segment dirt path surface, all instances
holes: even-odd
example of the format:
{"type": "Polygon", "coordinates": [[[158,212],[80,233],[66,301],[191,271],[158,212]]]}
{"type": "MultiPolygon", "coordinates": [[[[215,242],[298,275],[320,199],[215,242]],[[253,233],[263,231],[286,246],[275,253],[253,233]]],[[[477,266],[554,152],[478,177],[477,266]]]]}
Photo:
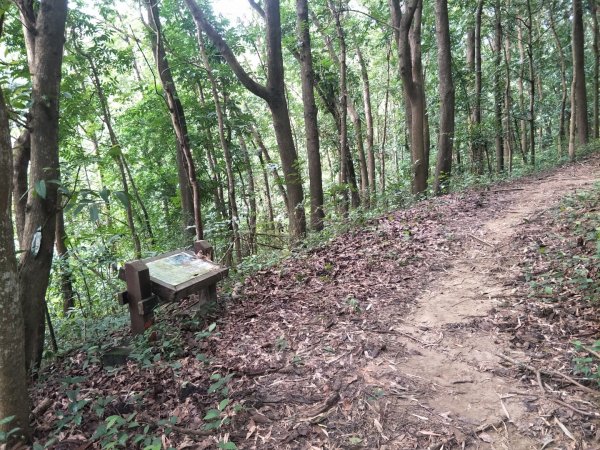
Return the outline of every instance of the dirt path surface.
{"type": "MultiPolygon", "coordinates": [[[[177,431],[161,435],[163,445],[181,449],[206,449],[230,441],[244,449],[551,449],[600,449],[598,433],[599,417],[593,412],[583,416],[566,403],[580,393],[550,378],[541,378],[500,357],[533,364],[532,346],[517,344],[512,337],[522,324],[518,315],[498,325],[500,314],[528,300],[522,297],[519,262],[522,252],[516,238],[526,225],[541,218],[567,194],[590,187],[600,176],[599,157],[543,175],[483,190],[455,194],[419,203],[414,207],[374,219],[315,250],[301,252],[274,267],[261,270],[236,289],[223,311],[201,323],[192,309],[185,313],[180,305],[160,315],[159,321],[170,322],[175,334],[162,327],[154,336],[158,363],[144,365],[132,363],[111,373],[81,352],[53,368],[33,394],[36,405],[49,399],[51,406],[36,418],[39,440],[52,428],[70,401],[64,393],[64,377],[78,377],[77,398],[112,398],[99,417],[90,409],[78,426],[62,431],[58,440],[74,442],[73,448],[100,448],[91,436],[106,416],[138,413],[136,421],[149,425],[148,433],[164,433],[160,420],[177,417],[177,431]],[[205,432],[203,417],[225,398],[230,400],[221,413],[222,425],[215,431],[205,432]],[[198,335],[214,319],[218,332],[198,335]],[[228,391],[210,388],[219,378],[226,381],[228,391]]],[[[586,411],[597,411],[597,404],[582,398],[586,411]]],[[[537,364],[550,356],[545,354],[533,361],[537,364]]]]}
{"type": "Polygon", "coordinates": [[[473,240],[456,257],[455,261],[442,277],[427,287],[402,326],[423,341],[436,341],[434,346],[411,342],[406,344],[415,353],[397,364],[402,370],[425,381],[430,387],[429,394],[423,404],[428,413],[450,418],[460,431],[472,434],[480,430],[479,439],[470,443],[467,448],[534,449],[562,440],[565,436],[559,425],[554,426],[554,437],[546,431],[541,435],[537,386],[529,389],[513,377],[507,377],[507,371],[502,364],[504,360],[497,354],[504,354],[516,360],[526,360],[525,352],[512,350],[507,334],[500,334],[489,326],[471,326],[476,322],[488,317],[498,308],[505,306],[508,292],[512,291],[511,269],[517,264],[519,255],[507,256],[503,250],[514,239],[519,226],[535,218],[557,204],[560,199],[580,189],[588,188],[597,181],[600,171],[596,162],[589,164],[574,166],[540,178],[520,183],[517,190],[498,193],[504,207],[490,220],[472,224],[467,234],[473,240]],[[532,407],[532,398],[538,403],[532,407]]]}
{"type": "Polygon", "coordinates": [[[264,446],[285,448],[373,448],[394,449],[427,448],[537,449],[544,448],[597,448],[584,443],[559,420],[554,422],[556,403],[544,397],[532,383],[498,355],[502,354],[519,361],[528,361],[527,355],[510,343],[510,333],[500,332],[491,320],[497,309],[509,306],[519,256],[511,245],[520,226],[537,218],[575,190],[589,188],[600,176],[597,159],[550,173],[485,191],[435,200],[381,220],[352,237],[345,236],[307,258],[306,265],[296,260],[274,277],[268,274],[247,282],[248,299],[259,297],[271,302],[285,292],[290,295],[288,277],[291,273],[304,286],[288,298],[303,301],[321,326],[313,329],[314,321],[306,320],[306,311],[297,313],[301,331],[294,335],[286,321],[294,321],[295,311],[281,312],[281,304],[274,302],[279,315],[276,334],[267,332],[255,338],[278,335],[301,362],[291,370],[301,377],[293,387],[280,372],[253,382],[258,391],[275,387],[280,396],[274,403],[287,402],[285,410],[259,400],[255,406],[268,418],[262,429],[252,421],[250,436],[256,440],[248,448],[261,448],[261,432],[268,430],[264,446]],[[332,274],[343,259],[349,259],[349,265],[332,274]],[[297,394],[317,406],[303,407],[297,394]],[[320,301],[310,302],[315,292],[321,292],[320,301]],[[320,274],[321,286],[313,277],[320,274]],[[396,245],[406,240],[406,247],[396,245]],[[373,235],[383,237],[381,243],[373,235]]]}

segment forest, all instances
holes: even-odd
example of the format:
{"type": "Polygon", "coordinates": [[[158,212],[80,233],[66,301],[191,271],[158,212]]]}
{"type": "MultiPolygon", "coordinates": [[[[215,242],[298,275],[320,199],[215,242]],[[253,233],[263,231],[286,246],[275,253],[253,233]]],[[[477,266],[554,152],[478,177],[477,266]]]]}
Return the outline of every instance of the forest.
{"type": "Polygon", "coordinates": [[[596,0],[231,0],[0,0],[0,449],[408,448],[599,448],[600,334],[599,327],[600,209],[600,33],[596,0]],[[230,272],[209,302],[196,293],[158,307],[145,332],[131,336],[123,291],[128,262],[151,258],[200,242],[211,243],[209,260],[230,272]],[[105,356],[116,348],[127,348],[127,358],[113,367],[105,356]]]}

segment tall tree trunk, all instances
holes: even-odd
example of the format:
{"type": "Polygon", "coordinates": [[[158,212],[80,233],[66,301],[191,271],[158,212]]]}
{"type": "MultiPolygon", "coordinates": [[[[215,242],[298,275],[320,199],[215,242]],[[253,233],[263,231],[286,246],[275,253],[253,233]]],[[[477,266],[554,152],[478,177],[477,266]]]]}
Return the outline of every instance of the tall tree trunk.
{"type": "Polygon", "coordinates": [[[229,65],[240,82],[255,95],[265,100],[270,109],[276,138],[278,145],[287,188],[290,235],[295,241],[306,234],[306,222],[304,208],[304,198],[301,173],[299,169],[299,161],[293,139],[288,107],[285,96],[284,73],[281,40],[281,24],[279,0],[265,0],[265,7],[267,56],[267,82],[266,86],[259,84],[244,70],[227,44],[216,30],[206,19],[202,10],[194,0],[186,0],[187,5],[196,23],[197,27],[203,30],[229,65]]]}
{"type": "Polygon", "coordinates": [[[574,161],[575,160],[577,144],[576,140],[577,128],[576,110],[577,106],[576,85],[576,77],[577,67],[573,67],[573,77],[571,85],[571,93],[570,104],[571,108],[570,119],[569,140],[568,145],[568,153],[570,161],[574,161]]]}
{"type": "Polygon", "coordinates": [[[34,13],[32,4],[23,5],[23,8],[31,8],[29,16],[23,26],[26,39],[33,33],[32,63],[30,70],[32,77],[31,135],[31,160],[29,174],[31,188],[27,195],[26,215],[23,232],[23,249],[19,263],[19,297],[25,322],[25,361],[28,368],[38,367],[42,357],[45,334],[45,296],[48,284],[54,249],[58,185],[54,180],[59,180],[58,133],[59,104],[61,72],[67,4],[66,0],[58,0],[52,3],[40,2],[38,12],[34,13]]]}
{"type": "Polygon", "coordinates": [[[424,193],[427,188],[427,168],[425,163],[424,122],[425,107],[423,87],[413,67],[412,53],[414,49],[415,42],[420,39],[420,32],[414,35],[413,39],[409,39],[411,26],[415,26],[415,30],[420,30],[419,15],[416,11],[421,8],[421,0],[410,0],[407,4],[403,14],[400,9],[399,0],[390,0],[390,4],[394,26],[398,29],[399,70],[402,78],[406,95],[410,102],[411,120],[411,134],[410,132],[412,163],[412,194],[424,193]]]}
{"type": "Polygon", "coordinates": [[[440,97],[440,117],[438,143],[438,152],[435,176],[434,193],[438,195],[447,191],[449,178],[451,174],[455,119],[455,93],[452,72],[452,62],[447,0],[436,0],[436,35],[438,47],[438,69],[440,97]]]}
{"type": "Polygon", "coordinates": [[[600,91],[600,43],[599,45],[600,32],[598,22],[598,6],[596,0],[590,0],[590,4],[592,17],[593,48],[594,62],[593,87],[593,106],[594,122],[593,137],[597,140],[600,136],[600,97],[599,99],[600,91]]]}
{"type": "Polygon", "coordinates": [[[263,180],[265,187],[265,196],[267,204],[268,228],[274,231],[274,213],[271,196],[271,192],[268,175],[265,164],[262,152],[258,151],[258,156],[263,176],[263,180]]]}
{"type": "Polygon", "coordinates": [[[471,121],[476,130],[474,138],[477,140],[473,145],[473,164],[474,170],[477,175],[482,175],[484,172],[484,146],[482,140],[481,119],[482,73],[481,40],[482,13],[484,0],[479,0],[477,5],[476,14],[476,20],[474,34],[474,59],[475,81],[475,100],[473,108],[471,121]]]}
{"type": "MultiPolygon", "coordinates": [[[[29,423],[30,404],[27,387],[23,310],[20,303],[18,278],[14,244],[13,225],[11,215],[12,178],[6,175],[12,173],[12,153],[8,111],[0,88],[0,173],[6,174],[0,178],[0,270],[2,274],[0,285],[0,418],[15,417],[12,422],[0,426],[0,432],[7,432],[14,428],[19,428],[23,441],[28,442],[32,439],[29,423]]],[[[16,437],[7,443],[9,447],[17,441],[21,437],[16,437]]]]}
{"type": "Polygon", "coordinates": [[[521,132],[520,145],[524,163],[527,163],[528,146],[529,146],[525,107],[524,87],[525,69],[525,53],[523,41],[523,20],[517,17],[518,29],[519,66],[518,90],[519,98],[520,134],[521,132]]]}
{"type": "Polygon", "coordinates": [[[197,38],[202,59],[211,88],[212,96],[216,111],[220,142],[226,165],[226,170],[229,206],[229,213],[233,235],[232,234],[234,249],[239,263],[242,259],[242,253],[239,226],[239,214],[237,204],[234,173],[233,168],[233,161],[229,146],[229,142],[226,136],[224,114],[217,88],[217,83],[212,71],[202,35],[199,29],[197,38]]]}
{"type": "Polygon", "coordinates": [[[528,112],[529,128],[529,145],[531,153],[530,161],[533,166],[535,165],[535,131],[536,127],[535,106],[535,76],[533,60],[533,21],[531,5],[531,0],[527,0],[526,4],[528,15],[527,27],[528,31],[528,42],[527,51],[529,75],[529,108],[528,112]]]}
{"type": "MultiPolygon", "coordinates": [[[[215,186],[214,191],[214,196],[215,206],[217,210],[221,215],[223,219],[226,219],[227,215],[225,204],[223,188],[221,180],[220,172],[217,168],[216,158],[214,152],[214,147],[212,138],[213,134],[211,125],[207,123],[204,130],[207,137],[205,144],[210,171],[212,180],[215,186]]],[[[199,81],[197,85],[201,107],[205,107],[206,103],[203,87],[199,81]]]]}
{"type": "Polygon", "coordinates": [[[584,47],[584,34],[582,14],[582,0],[573,0],[572,48],[574,75],[574,91],[576,108],[575,113],[575,125],[577,133],[577,139],[576,146],[584,145],[588,143],[588,115],[586,85],[585,74],[584,47]]]}
{"type": "Polygon", "coordinates": [[[559,156],[561,156],[563,152],[563,147],[567,142],[565,141],[566,133],[566,107],[568,92],[566,73],[566,59],[564,53],[563,47],[556,29],[556,26],[554,16],[554,9],[555,5],[554,1],[550,8],[550,27],[556,43],[560,63],[561,89],[561,104],[559,116],[558,150],[559,156]]]}
{"type": "Polygon", "coordinates": [[[301,65],[302,99],[303,97],[305,131],[308,163],[310,199],[311,203],[310,224],[312,230],[319,231],[323,229],[324,209],[323,211],[324,198],[322,182],[322,171],[321,167],[319,134],[317,117],[318,113],[314,95],[315,75],[313,69],[313,65],[308,16],[308,0],[296,0],[297,30],[299,45],[299,57],[301,65]]]}
{"type": "Polygon", "coordinates": [[[383,130],[380,145],[380,191],[382,195],[385,195],[386,187],[386,165],[385,163],[387,130],[388,124],[388,110],[390,86],[390,67],[391,47],[391,43],[387,52],[386,65],[386,82],[384,107],[383,130]]]}
{"type": "Polygon", "coordinates": [[[60,288],[63,299],[63,314],[66,316],[70,310],[74,308],[74,293],[69,253],[66,243],[67,239],[64,220],[63,207],[60,194],[59,195],[59,209],[56,215],[56,249],[60,267],[59,276],[60,288]]]}
{"type": "Polygon", "coordinates": [[[13,174],[13,201],[15,216],[15,226],[19,243],[19,249],[23,251],[24,247],[23,236],[24,230],[26,211],[28,183],[28,172],[31,150],[31,134],[29,129],[25,129],[16,141],[13,150],[14,157],[13,174]]]}
{"type": "Polygon", "coordinates": [[[249,233],[249,245],[251,252],[255,253],[257,250],[256,242],[257,224],[257,213],[256,194],[254,174],[252,167],[252,165],[244,138],[240,134],[239,139],[240,146],[246,167],[248,178],[249,218],[248,216],[249,233]]]}
{"type": "Polygon", "coordinates": [[[494,72],[494,91],[495,113],[495,121],[494,125],[495,133],[495,145],[496,167],[496,172],[500,173],[504,171],[504,148],[502,124],[502,112],[503,90],[501,84],[501,76],[502,54],[503,43],[500,0],[495,0],[494,6],[495,14],[494,56],[495,69],[494,72]]]}
{"type": "MultiPolygon", "coordinates": [[[[336,63],[339,74],[339,99],[337,115],[338,123],[340,166],[341,183],[349,187],[352,207],[357,208],[360,203],[360,196],[358,189],[352,156],[349,146],[347,123],[348,110],[352,109],[351,100],[348,95],[347,82],[347,51],[345,34],[341,24],[340,13],[331,0],[328,0],[328,7],[334,19],[337,37],[339,42],[340,52],[339,56],[335,53],[331,39],[317,23],[324,37],[325,42],[332,60],[336,63]]],[[[347,212],[348,191],[345,186],[342,192],[342,208],[344,212],[347,212]]]]}
{"type": "Polygon", "coordinates": [[[362,123],[359,113],[355,108],[353,102],[348,102],[348,113],[349,113],[354,126],[356,136],[355,137],[359,159],[359,164],[361,176],[360,185],[360,197],[368,209],[369,205],[369,182],[368,169],[363,140],[362,123]]]}
{"type": "MultiPolygon", "coordinates": [[[[192,215],[194,222],[196,240],[203,240],[203,229],[201,213],[201,202],[200,189],[196,174],[196,170],[192,153],[185,114],[182,104],[178,96],[164,47],[163,37],[157,0],[145,0],[149,18],[149,24],[152,30],[151,39],[155,61],[165,94],[173,128],[177,139],[179,149],[182,153],[181,158],[184,163],[188,184],[191,188],[193,201],[192,215]]],[[[182,191],[185,186],[181,186],[182,191]]]]}
{"type": "Polygon", "coordinates": [[[374,132],[373,117],[371,103],[370,83],[368,73],[367,66],[359,46],[357,46],[357,54],[361,70],[361,75],[363,86],[363,102],[365,114],[366,132],[366,139],[367,149],[366,147],[369,187],[369,196],[371,204],[375,203],[376,195],[376,185],[374,143],[374,132]]]}
{"type": "Polygon", "coordinates": [[[251,130],[256,144],[260,150],[266,161],[269,166],[271,166],[271,169],[276,186],[277,186],[284,204],[287,210],[289,210],[289,202],[287,193],[285,188],[283,179],[280,176],[276,168],[260,134],[254,125],[251,125],[251,130]]]}
{"type": "Polygon", "coordinates": [[[127,160],[123,154],[121,154],[122,158],[122,162],[130,184],[132,188],[133,193],[138,205],[142,211],[143,223],[149,238],[151,246],[155,246],[155,241],[154,234],[152,228],[148,211],[136,185],[129,166],[127,160]]]}
{"type": "Polygon", "coordinates": [[[106,96],[103,89],[96,66],[92,57],[84,53],[82,53],[86,58],[90,66],[93,81],[100,104],[103,120],[108,130],[110,142],[112,147],[110,153],[119,170],[123,191],[127,199],[125,206],[127,222],[134,246],[134,252],[137,259],[141,258],[141,242],[135,224],[132,204],[130,200],[131,198],[129,190],[129,185],[125,168],[124,159],[119,142],[113,127],[111,114],[106,96]]]}
{"type": "MultiPolygon", "coordinates": [[[[511,33],[509,29],[505,34],[504,54],[505,76],[505,81],[504,104],[505,108],[504,141],[504,154],[505,164],[508,164],[508,170],[512,174],[514,143],[512,129],[512,106],[511,83],[511,43],[510,39],[511,33]]],[[[507,10],[510,10],[511,0],[506,0],[506,4],[507,10]]]]}

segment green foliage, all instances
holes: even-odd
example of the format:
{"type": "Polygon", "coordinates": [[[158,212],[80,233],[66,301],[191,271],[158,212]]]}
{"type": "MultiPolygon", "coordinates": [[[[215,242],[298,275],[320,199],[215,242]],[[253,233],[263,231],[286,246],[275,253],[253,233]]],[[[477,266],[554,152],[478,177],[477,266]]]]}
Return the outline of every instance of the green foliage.
{"type": "Polygon", "coordinates": [[[597,276],[600,269],[600,218],[595,211],[600,203],[600,184],[591,191],[579,193],[566,198],[561,207],[557,220],[565,224],[565,231],[571,236],[576,236],[576,242],[572,243],[570,248],[559,251],[552,251],[549,255],[545,244],[539,244],[537,250],[540,254],[552,259],[554,263],[548,272],[537,275],[530,282],[535,294],[550,301],[556,301],[576,295],[586,301],[596,303],[600,297],[600,281],[597,276]]]}
{"type": "Polygon", "coordinates": [[[598,359],[598,354],[600,354],[600,341],[595,341],[590,347],[586,347],[581,341],[575,341],[573,344],[576,351],[587,354],[589,356],[574,358],[575,367],[575,371],[587,379],[592,381],[600,387],[600,359],[598,359]]]}
{"type": "MultiPolygon", "coordinates": [[[[20,428],[17,427],[13,428],[8,431],[0,431],[0,444],[6,444],[10,438],[16,435],[20,432],[20,428]]],[[[15,416],[10,416],[0,419],[0,428],[4,428],[15,420],[15,416]]]]}
{"type": "Polygon", "coordinates": [[[183,355],[183,338],[180,330],[165,322],[157,321],[144,334],[136,336],[133,340],[133,349],[130,355],[131,359],[137,362],[143,367],[149,367],[161,361],[168,362],[174,361],[183,355]]]}

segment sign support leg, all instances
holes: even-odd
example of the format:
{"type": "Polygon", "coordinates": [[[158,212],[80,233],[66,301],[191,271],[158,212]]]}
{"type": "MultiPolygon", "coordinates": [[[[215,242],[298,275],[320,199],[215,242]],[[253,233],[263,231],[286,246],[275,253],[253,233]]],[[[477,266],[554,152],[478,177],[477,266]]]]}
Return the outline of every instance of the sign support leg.
{"type": "Polygon", "coordinates": [[[149,270],[145,263],[141,261],[133,261],[125,264],[125,280],[127,285],[128,299],[128,304],[131,320],[131,330],[133,335],[141,334],[153,323],[154,315],[151,311],[139,313],[145,309],[140,307],[142,301],[151,297],[152,295],[149,270]]]}

